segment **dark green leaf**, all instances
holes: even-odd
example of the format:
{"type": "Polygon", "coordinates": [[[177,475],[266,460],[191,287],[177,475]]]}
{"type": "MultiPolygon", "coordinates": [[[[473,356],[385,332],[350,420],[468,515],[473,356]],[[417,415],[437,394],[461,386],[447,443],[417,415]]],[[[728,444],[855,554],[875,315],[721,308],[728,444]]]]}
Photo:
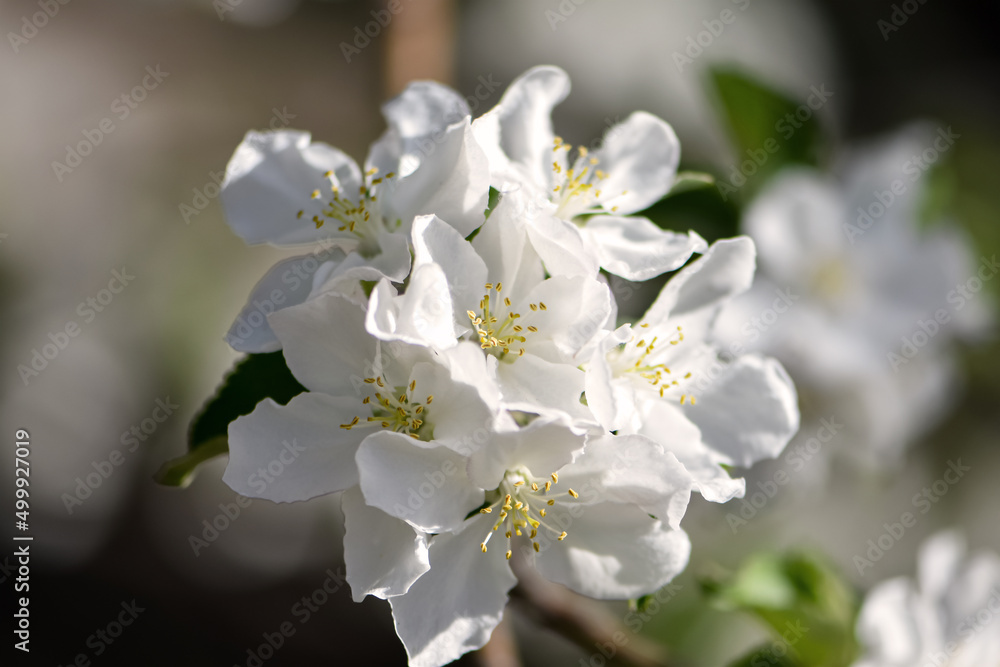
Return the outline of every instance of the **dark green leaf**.
{"type": "Polygon", "coordinates": [[[826,100],[829,91],[821,87],[814,87],[820,94],[811,89],[804,90],[794,99],[772,89],[751,77],[734,69],[726,68],[711,68],[709,77],[717,97],[720,114],[727,126],[736,152],[736,158],[729,171],[719,178],[718,186],[725,199],[737,192],[748,195],[780,168],[794,164],[815,166],[821,156],[823,145],[823,132],[815,112],[826,100]]]}
{"type": "Polygon", "coordinates": [[[227,437],[229,424],[237,418],[250,413],[262,399],[269,398],[283,405],[305,390],[288,369],[282,353],[278,351],[273,353],[251,354],[239,361],[225,379],[213,398],[208,401],[193,421],[189,433],[188,441],[189,453],[164,464],[154,477],[159,483],[176,486],[184,486],[191,482],[195,468],[204,461],[228,451],[227,437]]]}

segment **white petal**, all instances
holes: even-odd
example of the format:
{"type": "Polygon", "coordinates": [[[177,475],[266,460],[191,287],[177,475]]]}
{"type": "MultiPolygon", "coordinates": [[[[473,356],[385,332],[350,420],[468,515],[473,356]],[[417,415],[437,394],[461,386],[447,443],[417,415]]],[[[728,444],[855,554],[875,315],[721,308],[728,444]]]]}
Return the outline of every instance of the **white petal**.
{"type": "Polygon", "coordinates": [[[572,461],[577,454],[583,450],[585,441],[584,435],[571,429],[559,422],[537,419],[525,427],[516,431],[493,434],[488,443],[469,458],[468,474],[475,483],[486,489],[492,489],[499,486],[506,471],[525,468],[537,476],[546,476],[561,469],[572,461]]]}
{"type": "Polygon", "coordinates": [[[551,175],[551,159],[554,137],[552,128],[551,113],[554,107],[566,98],[570,90],[569,76],[562,70],[551,66],[541,66],[530,69],[511,83],[496,107],[484,116],[497,125],[501,151],[507,158],[521,167],[533,183],[543,186],[547,189],[551,175]]]}
{"type": "Polygon", "coordinates": [[[549,274],[555,276],[581,277],[594,278],[598,274],[599,266],[598,256],[593,245],[587,243],[580,229],[573,223],[556,217],[540,209],[535,215],[530,218],[526,230],[532,245],[542,260],[549,274]]]}
{"type": "MultiPolygon", "coordinates": [[[[330,269],[311,254],[283,260],[274,265],[255,286],[242,310],[226,335],[227,342],[236,350],[251,353],[274,352],[282,347],[269,323],[266,316],[272,312],[304,302],[312,291],[314,274],[322,267],[326,270],[330,269]]],[[[343,253],[338,250],[339,258],[343,259],[343,253]]],[[[335,265],[336,261],[330,261],[329,265],[335,265]]]]}
{"type": "Polygon", "coordinates": [[[699,258],[670,279],[642,320],[654,325],[665,324],[669,320],[671,325],[683,325],[687,337],[700,341],[704,340],[719,309],[734,297],[750,288],[755,270],[755,250],[753,242],[746,236],[716,242],[699,258]]]}
{"type": "Polygon", "coordinates": [[[441,352],[441,361],[450,369],[454,382],[475,387],[481,399],[489,408],[494,413],[499,410],[500,400],[500,391],[495,375],[495,368],[491,368],[489,360],[496,361],[496,357],[484,355],[479,344],[468,341],[462,341],[454,347],[441,352]]]}
{"type": "Polygon", "coordinates": [[[639,417],[636,411],[636,399],[635,392],[630,382],[615,378],[606,355],[620,344],[633,340],[631,325],[626,324],[602,338],[595,347],[590,361],[587,365],[585,382],[587,403],[599,423],[608,431],[619,431],[625,433],[634,433],[640,426],[639,417]]]}
{"type": "Polygon", "coordinates": [[[674,528],[678,528],[685,512],[695,480],[674,455],[649,438],[639,435],[605,435],[588,438],[587,445],[581,456],[560,472],[559,484],[574,488],[580,495],[583,502],[611,502],[633,504],[674,528]]]}
{"type": "Polygon", "coordinates": [[[713,450],[702,441],[700,431],[683,413],[687,408],[663,400],[653,399],[644,402],[638,411],[641,417],[642,425],[638,432],[660,444],[666,452],[673,453],[693,478],[696,488],[707,501],[723,503],[745,494],[745,482],[743,478],[733,479],[721,464],[730,462],[727,457],[713,450]]]}
{"type": "Polygon", "coordinates": [[[451,88],[432,81],[416,81],[409,84],[403,92],[382,106],[382,112],[391,128],[404,138],[424,137],[439,131],[471,115],[465,99],[451,88]]]}
{"type": "Polygon", "coordinates": [[[469,514],[481,505],[484,499],[484,491],[469,480],[465,470],[467,459],[447,448],[420,442],[405,435],[388,431],[371,434],[358,449],[356,460],[360,476],[360,486],[367,503],[427,533],[437,533],[458,528],[469,514]]]}
{"type": "Polygon", "coordinates": [[[468,241],[450,225],[435,216],[421,216],[415,219],[412,235],[414,250],[414,268],[433,263],[439,265],[446,277],[453,303],[455,321],[464,325],[470,325],[466,313],[475,306],[483,296],[484,286],[488,279],[486,266],[468,241]]]}
{"type": "Polygon", "coordinates": [[[526,350],[552,361],[569,361],[601,332],[611,308],[611,296],[608,287],[599,281],[589,278],[553,277],[538,284],[519,302],[514,302],[514,310],[521,315],[517,323],[525,328],[535,326],[539,331],[523,333],[527,339],[524,345],[526,350]]]}
{"type": "Polygon", "coordinates": [[[502,404],[509,410],[520,410],[548,416],[565,417],[582,424],[594,422],[592,413],[580,400],[585,387],[585,375],[581,370],[568,364],[552,363],[534,355],[526,354],[511,363],[500,363],[497,368],[502,404]]]}
{"type": "Polygon", "coordinates": [[[600,183],[603,204],[609,212],[617,207],[617,212],[624,215],[645,209],[663,197],[673,186],[680,157],[680,144],[672,128],[664,121],[646,112],[634,112],[623,122],[609,129],[604,139],[601,149],[595,153],[599,168],[607,173],[607,178],[600,183]]]}
{"type": "Polygon", "coordinates": [[[738,359],[723,370],[720,375],[705,388],[695,387],[697,404],[685,406],[684,415],[701,429],[703,441],[735,464],[744,467],[749,467],[759,460],[776,457],[799,428],[798,400],[794,385],[782,366],[776,360],[755,355],[747,355],[738,359]]]}
{"type": "Polygon", "coordinates": [[[431,570],[415,582],[406,595],[390,598],[396,630],[406,649],[410,667],[443,667],[466,653],[482,647],[501,620],[507,601],[507,594],[517,581],[508,565],[502,543],[491,544],[486,554],[481,552],[480,545],[492,526],[490,517],[483,515],[471,519],[460,534],[439,534],[432,539],[430,549],[431,570]]]}
{"type": "Polygon", "coordinates": [[[410,282],[405,293],[398,296],[387,280],[383,280],[373,289],[366,319],[366,329],[374,336],[387,341],[398,341],[443,349],[451,348],[458,342],[451,296],[446,276],[438,264],[423,264],[411,273],[410,282]]]}
{"type": "Polygon", "coordinates": [[[705,252],[708,244],[693,230],[686,235],[662,229],[646,218],[638,217],[618,217],[597,215],[590,218],[582,231],[599,258],[600,266],[610,273],[632,281],[644,281],[680,267],[690,258],[691,254],[705,252]]]}
{"type": "Polygon", "coordinates": [[[530,202],[516,192],[503,196],[472,242],[473,248],[486,264],[489,281],[503,283],[506,296],[517,302],[531,289],[545,278],[545,272],[541,259],[529,243],[525,223],[525,215],[530,213],[530,202]]]}
{"type": "MultiPolygon", "coordinates": [[[[427,406],[423,417],[428,425],[433,426],[433,437],[435,445],[447,447],[457,452],[467,455],[475,449],[477,441],[482,442],[492,429],[495,418],[494,412],[483,400],[473,386],[456,381],[452,373],[445,365],[438,363],[419,363],[414,366],[409,380],[414,383],[413,396],[416,402],[425,403],[427,395],[433,396],[433,403],[427,406]]],[[[480,351],[480,365],[485,369],[480,351]]]]}
{"type": "Polygon", "coordinates": [[[360,396],[364,378],[371,377],[376,359],[376,341],[364,329],[365,310],[337,294],[328,294],[276,312],[269,317],[270,324],[281,343],[288,367],[301,383],[312,391],[321,391],[333,396],[360,396]]]}
{"type": "Polygon", "coordinates": [[[401,220],[403,229],[408,229],[415,216],[435,213],[466,237],[483,223],[488,202],[490,177],[487,158],[474,139],[469,121],[467,119],[446,129],[441,133],[417,142],[421,152],[419,167],[408,175],[400,176],[386,182],[387,189],[380,192],[380,201],[388,210],[389,221],[401,220]]]}
{"type": "Polygon", "coordinates": [[[276,502],[295,502],[346,489],[357,484],[358,474],[354,461],[357,447],[367,433],[362,429],[342,429],[339,425],[351,422],[355,416],[367,417],[371,411],[359,401],[351,398],[336,398],[313,392],[306,392],[292,399],[285,407],[269,399],[260,402],[252,413],[237,419],[229,425],[229,461],[222,480],[235,491],[247,497],[263,498],[276,502]]]}
{"type": "Polygon", "coordinates": [[[345,520],[344,554],[347,580],[351,587],[353,599],[359,603],[368,594],[384,599],[406,593],[414,581],[429,570],[427,538],[404,522],[366,504],[359,488],[353,487],[342,494],[342,508],[345,520]]]}
{"type": "MultiPolygon", "coordinates": [[[[691,544],[683,531],[668,528],[634,505],[611,503],[602,503],[584,507],[578,517],[567,514],[561,523],[568,534],[564,541],[552,541],[546,544],[536,559],[536,567],[547,579],[564,585],[581,594],[598,599],[630,599],[656,591],[680,573],[688,563],[691,544]]],[[[558,512],[552,511],[554,522],[558,512]]]]}
{"type": "Polygon", "coordinates": [[[322,211],[321,199],[311,199],[312,192],[319,190],[324,196],[329,193],[332,182],[345,192],[356,192],[361,182],[360,172],[355,162],[341,151],[321,143],[310,143],[310,133],[281,130],[266,133],[249,132],[229,162],[220,197],[229,224],[236,234],[249,243],[295,244],[306,243],[328,237],[331,233],[327,226],[317,229],[311,218],[322,211]],[[324,176],[327,171],[333,171],[333,179],[324,176]],[[306,212],[300,217],[296,216],[300,210],[306,212]]]}

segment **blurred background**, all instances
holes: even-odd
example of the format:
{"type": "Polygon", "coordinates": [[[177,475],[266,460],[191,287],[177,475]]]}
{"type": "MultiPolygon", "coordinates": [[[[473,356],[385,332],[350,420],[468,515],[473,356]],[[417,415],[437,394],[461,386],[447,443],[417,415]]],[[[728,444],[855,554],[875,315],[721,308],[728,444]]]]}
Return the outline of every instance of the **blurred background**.
{"type": "MultiPolygon", "coordinates": [[[[918,243],[892,263],[923,293],[927,275],[959,278],[926,286],[935,296],[875,343],[880,372],[852,374],[849,382],[825,384],[823,367],[786,360],[803,400],[802,466],[785,457],[747,472],[748,496],[784,475],[791,479],[751,512],[739,501],[717,507],[695,497],[684,524],[695,544],[691,563],[670,600],[638,622],[640,635],[668,646],[678,665],[725,666],[768,636],[753,616],[708,603],[702,593],[761,551],[803,550],[818,557],[858,597],[884,578],[914,572],[920,540],[945,526],[962,530],[973,547],[1000,551],[1000,498],[993,475],[1000,467],[1000,349],[992,325],[1000,281],[984,281],[969,298],[979,316],[964,329],[943,326],[906,376],[887,372],[886,355],[965,283],[1000,249],[1000,129],[999,7],[988,2],[810,0],[394,0],[392,4],[364,0],[1,0],[0,213],[0,419],[8,453],[0,458],[3,502],[13,498],[14,433],[26,428],[31,441],[31,657],[13,654],[13,664],[276,665],[405,665],[386,603],[371,599],[355,605],[344,582],[338,498],[281,506],[239,499],[221,481],[225,460],[211,461],[187,490],[158,487],[151,476],[162,462],[185,452],[187,425],[238,357],[222,339],[254,283],[284,253],[270,247],[248,247],[228,230],[216,198],[228,157],[249,129],[301,128],[361,159],[385,127],[378,106],[417,77],[455,85],[478,115],[491,108],[514,77],[535,64],[556,64],[569,71],[574,91],[554,113],[556,131],[572,143],[588,144],[638,108],[671,122],[683,146],[682,166],[730,184],[753,148],[744,127],[770,93],[810,110],[807,130],[818,148],[802,160],[843,195],[843,223],[854,222],[858,192],[882,190],[911,154],[891,158],[881,177],[865,169],[892,152],[880,147],[907,128],[951,129],[959,137],[921,172],[919,214],[896,222],[919,236],[947,233],[952,251],[918,243]],[[907,510],[918,520],[871,568],[858,568],[856,558],[907,510]],[[829,417],[846,423],[844,434],[810,450],[808,442],[829,417]],[[970,471],[937,494],[933,486],[959,458],[970,471]],[[136,618],[118,637],[95,635],[118,619],[125,604],[136,618]],[[259,649],[285,622],[296,630],[273,651],[259,649]],[[868,456],[877,442],[893,441],[886,456],[868,456]],[[909,391],[929,377],[940,378],[928,392],[909,391]],[[932,488],[926,514],[913,497],[932,488]],[[731,76],[753,84],[740,95],[731,76]]],[[[778,158],[731,191],[714,186],[678,194],[646,213],[660,225],[700,231],[709,241],[748,231],[746,216],[777,175],[778,158]]],[[[509,621],[524,665],[604,664],[602,655],[544,627],[514,604],[509,621]]],[[[822,321],[865,336],[882,328],[878,308],[822,321]]],[[[622,315],[640,315],[662,282],[623,291],[622,315]]],[[[0,553],[5,617],[13,596],[12,546],[0,553]]],[[[624,603],[603,605],[602,613],[619,625],[635,620],[624,603]]],[[[821,363],[832,352],[817,338],[810,355],[821,363]]],[[[848,258],[852,245],[839,229],[833,234],[848,258]]],[[[764,351],[782,357],[782,341],[764,351]]]]}

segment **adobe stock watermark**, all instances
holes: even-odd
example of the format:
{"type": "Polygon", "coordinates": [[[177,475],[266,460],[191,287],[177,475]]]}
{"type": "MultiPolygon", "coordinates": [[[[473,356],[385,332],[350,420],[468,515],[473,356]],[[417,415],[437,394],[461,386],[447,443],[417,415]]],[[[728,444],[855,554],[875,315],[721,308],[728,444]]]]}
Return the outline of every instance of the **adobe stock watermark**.
{"type": "MultiPolygon", "coordinates": [[[[82,130],[83,139],[73,145],[69,144],[65,145],[66,153],[65,162],[53,161],[51,164],[54,174],[60,183],[64,180],[65,176],[80,166],[85,158],[93,153],[96,148],[104,141],[105,137],[114,132],[117,128],[112,117],[108,116],[100,120],[95,128],[82,130]]],[[[115,98],[110,105],[110,110],[120,122],[126,120],[142,101],[171,74],[161,70],[161,64],[155,66],[146,66],[146,73],[141,82],[128,91],[115,98]]]]}
{"type": "MultiPolygon", "coordinates": [[[[404,0],[389,0],[384,8],[370,11],[373,20],[367,22],[363,27],[355,26],[353,43],[342,42],[338,45],[346,61],[349,65],[353,57],[358,55],[381,35],[382,31],[387,28],[395,16],[403,10],[404,0]]],[[[409,4],[413,0],[405,0],[409,4]]]]}
{"type": "MultiPolygon", "coordinates": [[[[728,200],[729,195],[737,193],[758,170],[766,165],[772,155],[781,150],[781,145],[775,136],[770,136],[759,147],[746,149],[747,158],[738,165],[734,164],[731,167],[728,182],[721,179],[717,180],[717,187],[724,202],[728,200]]],[[[835,93],[826,89],[826,85],[810,86],[806,102],[797,107],[794,112],[790,112],[776,122],[774,128],[776,133],[785,141],[791,139],[835,93]]]]}
{"type": "MultiPolygon", "coordinates": [[[[245,509],[251,505],[251,499],[237,494],[235,501],[230,503],[222,503],[218,505],[220,512],[213,517],[202,521],[201,537],[189,535],[188,542],[195,556],[199,556],[201,551],[217,540],[241,515],[241,509],[245,509]]],[[[269,485],[282,475],[285,470],[296,463],[299,457],[307,449],[298,445],[296,439],[292,438],[291,442],[284,440],[274,459],[248,476],[247,485],[261,497],[269,485]]]]}
{"type": "MultiPolygon", "coordinates": [[[[346,581],[346,572],[339,566],[336,570],[330,569],[325,570],[326,577],[321,585],[294,603],[288,613],[297,620],[300,626],[304,625],[335,595],[341,591],[346,581]]],[[[290,619],[279,624],[273,632],[265,632],[261,634],[262,642],[254,648],[245,649],[247,657],[243,664],[246,667],[261,667],[277,653],[285,644],[287,640],[294,636],[298,629],[290,619]]]]}
{"type": "MultiPolygon", "coordinates": [[[[748,497],[741,499],[739,515],[731,512],[726,515],[726,521],[734,535],[760,512],[778,493],[780,489],[789,483],[791,476],[783,467],[771,474],[771,479],[756,482],[757,490],[748,497]]],[[[802,471],[811,460],[822,450],[823,446],[831,442],[845,426],[837,422],[835,416],[828,419],[824,418],[820,419],[821,426],[814,437],[789,447],[783,458],[784,464],[790,467],[794,473],[802,471]]]]}
{"type": "Polygon", "coordinates": [[[545,11],[545,16],[551,29],[554,33],[558,28],[560,24],[566,22],[570,16],[574,14],[579,6],[583,5],[588,0],[561,0],[555,10],[549,9],[545,11]]]}
{"type": "Polygon", "coordinates": [[[794,652],[794,648],[810,629],[797,619],[794,623],[786,620],[785,631],[767,647],[756,652],[750,659],[749,664],[753,667],[764,667],[768,665],[780,665],[787,664],[785,658],[794,652]]]}
{"type": "Polygon", "coordinates": [[[903,3],[891,5],[892,11],[887,19],[879,19],[876,24],[882,35],[884,41],[888,41],[892,33],[897,31],[919,10],[922,5],[926,4],[927,0],[905,0],[903,3]]]}
{"type": "MultiPolygon", "coordinates": [[[[866,570],[882,559],[884,555],[903,539],[908,529],[915,527],[919,516],[907,510],[901,514],[898,520],[892,523],[883,523],[883,531],[873,539],[868,540],[865,554],[856,554],[852,560],[859,574],[863,576],[866,570]]],[[[972,468],[962,464],[961,459],[947,461],[948,467],[940,478],[914,495],[911,500],[911,505],[922,515],[926,515],[949,491],[951,487],[959,483],[972,468]]]]}
{"type": "Polygon", "coordinates": [[[931,318],[919,319],[911,333],[901,337],[898,353],[894,350],[887,352],[887,360],[891,369],[896,372],[903,366],[908,364],[952,319],[953,314],[963,309],[983,288],[984,284],[992,279],[1000,269],[1000,265],[995,254],[988,258],[982,255],[977,273],[958,285],[947,294],[946,299],[948,303],[953,305],[951,312],[944,308],[936,310],[931,318]]]}
{"type": "Polygon", "coordinates": [[[188,542],[195,556],[199,556],[202,550],[206,549],[220,537],[221,533],[225,532],[240,516],[242,511],[249,507],[252,503],[251,499],[237,494],[234,502],[218,504],[220,512],[210,519],[203,519],[202,524],[201,538],[194,534],[189,535],[188,542]]]}
{"type": "Polygon", "coordinates": [[[962,641],[950,641],[944,647],[943,652],[931,653],[921,667],[945,667],[951,663],[952,658],[960,654],[969,642],[986,630],[991,629],[996,633],[997,628],[991,628],[1000,616],[1000,586],[995,586],[990,590],[991,596],[976,612],[965,617],[956,629],[962,641]]]}
{"type": "Polygon", "coordinates": [[[26,15],[22,17],[21,26],[18,32],[11,31],[6,34],[15,54],[19,53],[21,47],[26,44],[59,13],[61,7],[68,4],[71,0],[38,0],[37,5],[41,11],[34,12],[30,17],[26,15]]]}
{"type": "MultiPolygon", "coordinates": [[[[728,25],[732,25],[739,15],[733,9],[727,8],[722,10],[717,18],[707,19],[701,22],[705,29],[693,36],[689,35],[683,53],[679,51],[674,51],[672,57],[678,71],[682,73],[684,66],[692,64],[698,58],[722,35],[728,25]]],[[[730,0],[741,13],[750,6],[750,0],[730,0]]]]}
{"type": "MultiPolygon", "coordinates": [[[[905,193],[909,187],[907,181],[901,177],[893,180],[886,190],[873,190],[874,201],[865,206],[859,206],[856,211],[857,216],[854,223],[843,223],[842,228],[850,242],[853,246],[857,237],[862,235],[884,216],[897,199],[905,193]]],[[[931,144],[920,153],[912,156],[900,166],[902,174],[908,177],[909,183],[914,183],[937,162],[944,153],[948,152],[961,135],[954,132],[950,125],[947,129],[938,128],[937,135],[931,144]]]]}
{"type": "MultiPolygon", "coordinates": [[[[210,202],[219,196],[222,184],[226,176],[226,169],[219,171],[210,171],[208,181],[200,187],[192,188],[193,196],[190,203],[180,203],[178,209],[186,224],[190,224],[192,219],[197,216],[209,206],[210,202]]],[[[272,115],[268,124],[268,128],[273,131],[285,128],[297,116],[288,112],[287,107],[283,106],[280,112],[276,107],[272,108],[272,115]]],[[[234,168],[230,176],[235,178],[242,174],[234,168]]]]}
{"type": "MultiPolygon", "coordinates": [[[[28,362],[17,365],[17,370],[24,385],[28,386],[32,379],[39,376],[69,345],[72,339],[78,336],[82,330],[81,322],[71,318],[61,329],[48,333],[49,342],[44,343],[40,349],[36,347],[31,350],[31,357],[28,362]]],[[[112,303],[116,295],[122,292],[136,277],[123,265],[120,270],[113,270],[107,288],[99,290],[96,295],[87,298],[78,304],[76,312],[82,319],[82,325],[89,324],[112,303]]]]}
{"type": "Polygon", "coordinates": [[[122,433],[119,440],[125,449],[113,449],[106,458],[90,463],[93,470],[84,476],[75,478],[76,486],[72,493],[63,493],[61,497],[69,515],[73,514],[75,507],[81,506],[126,460],[126,455],[133,453],[137,450],[141,442],[145,442],[180,406],[172,402],[169,396],[162,399],[157,398],[154,403],[154,407],[148,416],[122,433]]]}
{"type": "MultiPolygon", "coordinates": [[[[90,667],[92,658],[100,657],[120,638],[126,629],[133,624],[145,608],[139,606],[135,598],[130,602],[120,602],[121,609],[114,618],[104,626],[97,629],[86,639],[85,646],[93,652],[81,651],[64,667],[90,667]]],[[[57,667],[63,667],[62,663],[57,667]]]]}
{"type": "Polygon", "coordinates": [[[632,609],[623,619],[625,627],[629,630],[628,634],[620,630],[615,631],[606,642],[595,642],[594,646],[597,650],[587,658],[579,658],[579,667],[604,667],[630,642],[632,637],[638,636],[644,626],[658,614],[666,604],[676,596],[684,587],[680,584],[672,582],[645,598],[645,604],[642,609],[632,609]]]}

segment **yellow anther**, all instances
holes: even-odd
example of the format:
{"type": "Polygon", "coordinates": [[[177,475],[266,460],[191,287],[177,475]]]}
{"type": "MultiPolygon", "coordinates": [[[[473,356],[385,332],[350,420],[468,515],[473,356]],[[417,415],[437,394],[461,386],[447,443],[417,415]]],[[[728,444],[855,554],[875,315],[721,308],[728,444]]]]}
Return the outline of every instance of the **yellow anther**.
{"type": "Polygon", "coordinates": [[[514,481],[514,486],[517,487],[524,485],[526,483],[522,480],[520,480],[515,482],[514,481]]]}
{"type": "Polygon", "coordinates": [[[544,518],[546,515],[546,510],[544,509],[540,509],[539,512],[540,516],[544,518]]]}
{"type": "Polygon", "coordinates": [[[481,544],[481,549],[482,553],[487,553],[487,547],[485,543],[486,542],[482,543],[481,544]]]}
{"type": "Polygon", "coordinates": [[[502,282],[497,282],[496,284],[496,288],[495,288],[497,292],[501,292],[502,290],[502,282]]]}
{"type": "Polygon", "coordinates": [[[505,297],[504,300],[505,305],[508,307],[512,306],[511,305],[511,301],[509,297],[505,297]]]}
{"type": "Polygon", "coordinates": [[[555,500],[553,499],[551,499],[547,501],[547,503],[549,506],[553,506],[555,504],[555,500]]]}
{"type": "Polygon", "coordinates": [[[320,190],[318,189],[317,189],[312,192],[311,197],[313,199],[319,199],[321,196],[320,190]]]}
{"type": "MultiPolygon", "coordinates": [[[[484,286],[484,288],[488,291],[492,289],[493,287],[492,283],[486,283],[484,286]]],[[[486,295],[486,298],[488,298],[488,295],[486,295]]]]}
{"type": "Polygon", "coordinates": [[[568,490],[569,495],[573,497],[574,499],[579,498],[579,494],[574,490],[572,488],[568,490]]]}
{"type": "Polygon", "coordinates": [[[537,492],[539,488],[538,484],[534,482],[532,482],[531,486],[532,490],[537,492]]]}
{"type": "Polygon", "coordinates": [[[509,549],[506,553],[506,559],[509,560],[511,559],[512,555],[512,551],[510,550],[509,549]]]}
{"type": "Polygon", "coordinates": [[[557,539],[560,541],[563,541],[567,535],[567,534],[564,530],[558,537],[557,539]]]}
{"type": "Polygon", "coordinates": [[[540,301],[538,305],[541,310],[547,310],[547,307],[545,303],[540,301]]]}
{"type": "Polygon", "coordinates": [[[528,331],[533,332],[533,333],[538,331],[537,327],[529,325],[527,328],[528,328],[528,331]]]}
{"type": "Polygon", "coordinates": [[[555,472],[551,474],[551,476],[553,483],[558,483],[558,473],[555,472]]]}
{"type": "Polygon", "coordinates": [[[533,304],[529,304],[529,306],[532,311],[536,311],[538,310],[538,306],[537,305],[532,303],[533,304]]]}
{"type": "Polygon", "coordinates": [[[481,514],[488,514],[492,513],[492,509],[491,507],[487,507],[480,510],[481,514]]]}
{"type": "Polygon", "coordinates": [[[546,494],[551,488],[552,483],[550,481],[546,481],[544,487],[546,494]]]}
{"type": "Polygon", "coordinates": [[[304,210],[299,210],[296,215],[297,219],[301,219],[302,218],[304,214],[304,210]]]}
{"type": "Polygon", "coordinates": [[[536,553],[540,552],[540,547],[539,543],[535,542],[533,542],[533,547],[536,553]]]}
{"type": "Polygon", "coordinates": [[[428,405],[432,403],[434,397],[432,396],[434,395],[428,395],[428,396],[425,402],[428,405]]]}
{"type": "Polygon", "coordinates": [[[413,379],[409,385],[410,392],[411,390],[412,392],[415,388],[416,383],[413,379]]]}

